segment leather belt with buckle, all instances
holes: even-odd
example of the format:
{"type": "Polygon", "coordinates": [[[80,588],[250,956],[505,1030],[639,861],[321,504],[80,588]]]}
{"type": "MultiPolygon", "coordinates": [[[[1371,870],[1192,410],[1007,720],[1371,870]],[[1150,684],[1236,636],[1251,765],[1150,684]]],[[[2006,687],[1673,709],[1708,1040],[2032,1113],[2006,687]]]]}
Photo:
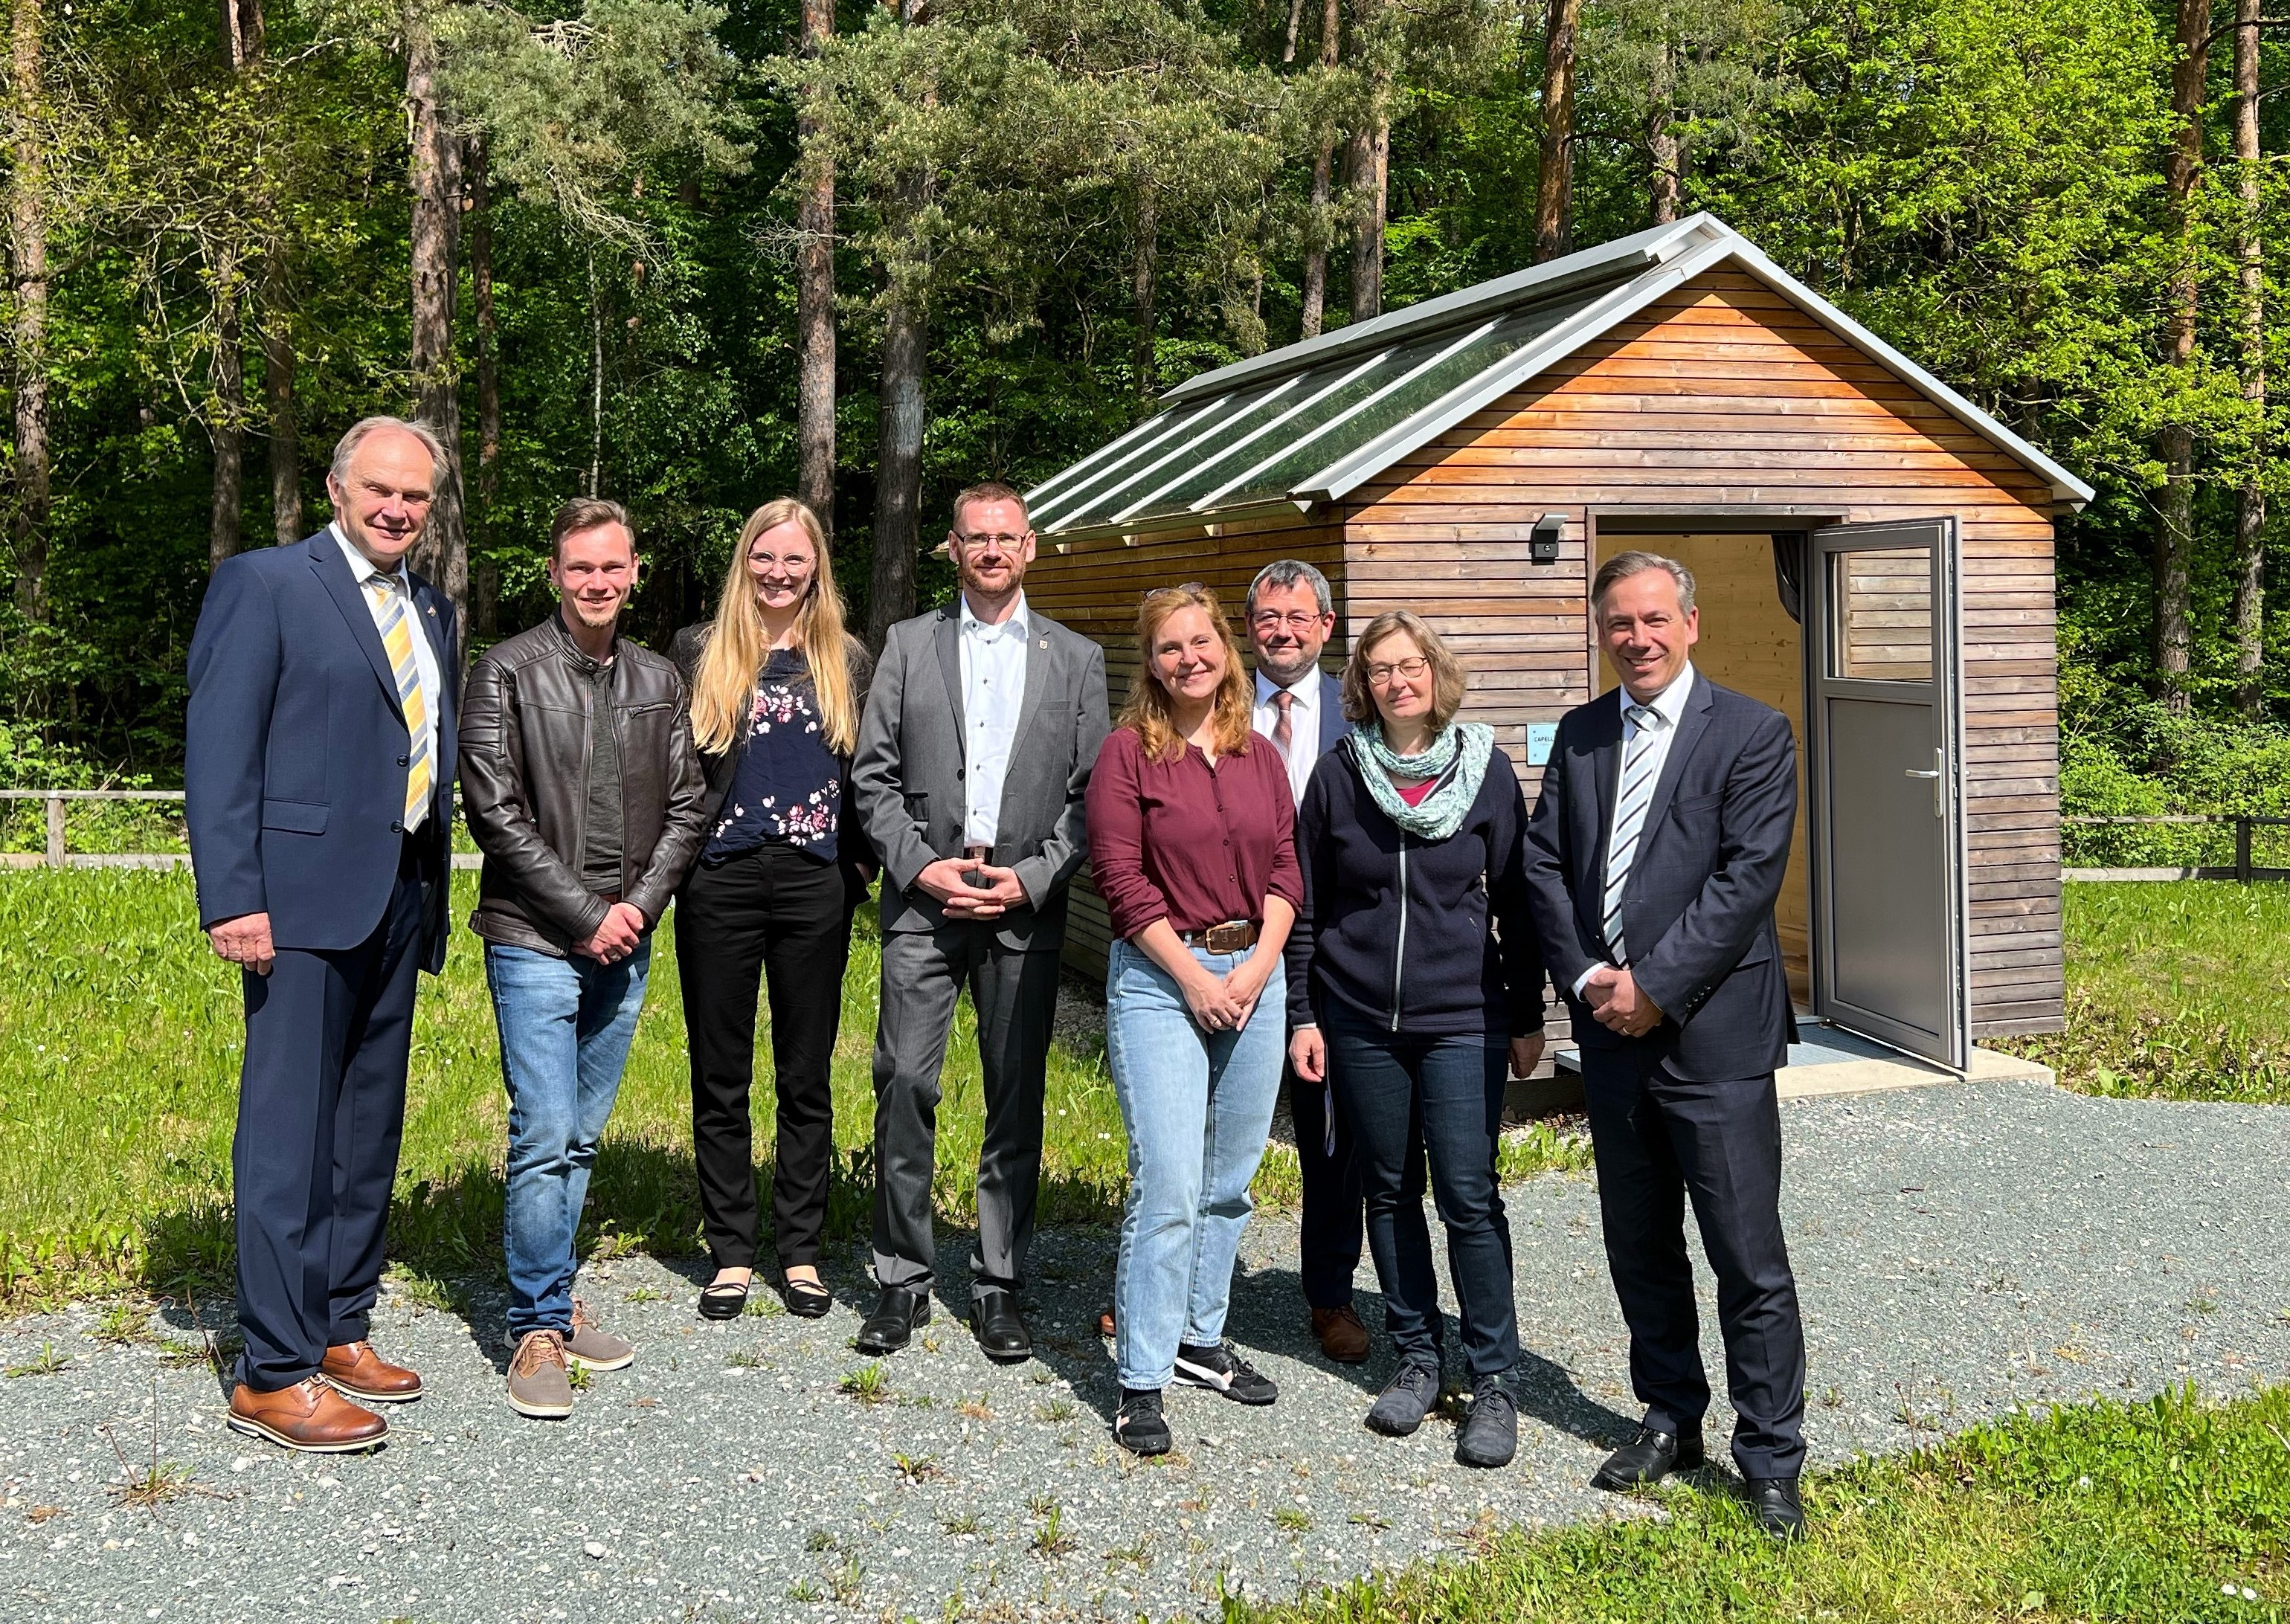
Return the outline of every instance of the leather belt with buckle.
{"type": "Polygon", "coordinates": [[[989,862],[991,856],[991,846],[981,844],[966,844],[960,854],[965,860],[979,863],[989,862]]]}
{"type": "Polygon", "coordinates": [[[1213,954],[1231,954],[1248,950],[1255,945],[1259,935],[1259,924],[1253,921],[1232,921],[1211,926],[1203,931],[1182,932],[1180,938],[1187,946],[1200,948],[1213,954]]]}

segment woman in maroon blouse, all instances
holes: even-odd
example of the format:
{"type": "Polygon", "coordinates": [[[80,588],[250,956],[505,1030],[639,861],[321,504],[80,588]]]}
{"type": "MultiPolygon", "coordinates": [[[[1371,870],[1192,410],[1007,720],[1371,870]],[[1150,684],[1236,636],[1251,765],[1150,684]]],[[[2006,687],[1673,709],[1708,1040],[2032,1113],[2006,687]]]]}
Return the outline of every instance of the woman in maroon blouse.
{"type": "Polygon", "coordinates": [[[1281,952],[1301,897],[1289,780],[1275,745],[1250,731],[1252,687],[1214,595],[1190,585],[1149,593],[1138,616],[1141,667],[1124,711],[1098,756],[1086,799],[1092,869],[1114,924],[1107,979],[1108,1055],[1127,1132],[1131,1180],[1116,1273],[1116,1356],[1123,1392],[1113,1430],[1122,1446],[1143,1455],[1170,1449],[1161,1393],[1173,1381],[1213,1388],[1242,1404],[1270,1404],[1277,1391],[1222,1340],[1231,1277],[1283,1068],[1285,979],[1281,952]]]}

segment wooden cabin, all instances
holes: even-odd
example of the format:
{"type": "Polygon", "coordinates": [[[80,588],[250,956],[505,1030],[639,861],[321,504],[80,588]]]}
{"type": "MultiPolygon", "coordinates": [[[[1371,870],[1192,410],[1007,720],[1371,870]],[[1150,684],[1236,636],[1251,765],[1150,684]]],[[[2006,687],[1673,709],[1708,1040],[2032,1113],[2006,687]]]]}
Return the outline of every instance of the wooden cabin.
{"type": "MultiPolygon", "coordinates": [[[[1977,1036],[2057,1029],[2063,1021],[2053,518],[2090,500],[2087,485],[1782,270],[1745,238],[1705,213],[1191,378],[1153,416],[1029,494],[1042,548],[1027,582],[1034,605],[1105,644],[1116,706],[1135,675],[1134,608],[1146,588],[1194,580],[1213,586],[1237,618],[1254,572],[1284,556],[1317,564],[1337,596],[1329,669],[1377,612],[1405,605],[1430,619],[1471,666],[1467,716],[1493,724],[1533,800],[1557,717],[1612,684],[1595,645],[1587,588],[1598,564],[1620,549],[1649,548],[1685,561],[1699,578],[1699,669],[1789,714],[1800,743],[1800,821],[1780,913],[1792,987],[1804,1011],[1959,1068],[1977,1036]]],[[[1069,952],[1083,967],[1101,969],[1107,932],[1101,905],[1083,895],[1069,952]]]]}

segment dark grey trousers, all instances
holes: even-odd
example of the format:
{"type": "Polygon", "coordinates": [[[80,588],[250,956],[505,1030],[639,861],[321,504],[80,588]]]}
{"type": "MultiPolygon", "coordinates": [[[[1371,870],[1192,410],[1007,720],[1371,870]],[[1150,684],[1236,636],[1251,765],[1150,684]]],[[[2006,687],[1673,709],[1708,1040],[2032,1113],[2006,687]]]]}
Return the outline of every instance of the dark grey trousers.
{"type": "Polygon", "coordinates": [[[874,1055],[876,1190],[871,1243],[877,1284],[927,1292],[934,1276],[932,1199],[941,1077],[959,990],[969,988],[976,1014],[983,1085],[984,1120],[977,1180],[978,1243],[971,1261],[973,1292],[1020,1290],[1035,1222],[1043,1140],[1046,1056],[1052,1034],[1059,974],[1056,949],[1017,950],[1001,944],[991,924],[965,923],[884,935],[880,1008],[874,1055]]]}

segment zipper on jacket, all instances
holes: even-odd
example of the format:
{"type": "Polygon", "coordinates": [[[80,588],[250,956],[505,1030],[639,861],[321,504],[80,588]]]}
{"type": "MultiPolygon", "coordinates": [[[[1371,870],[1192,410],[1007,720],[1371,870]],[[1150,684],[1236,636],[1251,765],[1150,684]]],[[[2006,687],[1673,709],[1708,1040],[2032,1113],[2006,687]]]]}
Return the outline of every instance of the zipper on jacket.
{"type": "Polygon", "coordinates": [[[1408,836],[1403,828],[1398,852],[1399,896],[1399,918],[1395,950],[1392,986],[1392,1009],[1389,1030],[1397,1032],[1400,1022],[1408,895],[1406,855],[1408,836]]]}

